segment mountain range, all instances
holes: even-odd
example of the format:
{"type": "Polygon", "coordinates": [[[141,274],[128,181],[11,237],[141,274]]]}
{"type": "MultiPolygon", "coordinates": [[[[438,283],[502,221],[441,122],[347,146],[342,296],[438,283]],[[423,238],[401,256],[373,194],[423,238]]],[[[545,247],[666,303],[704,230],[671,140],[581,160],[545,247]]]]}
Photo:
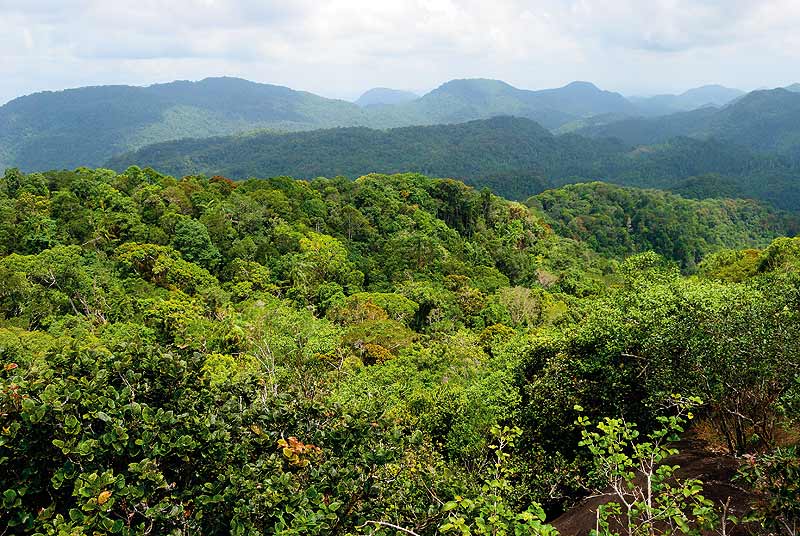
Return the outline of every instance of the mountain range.
{"type": "Polygon", "coordinates": [[[663,115],[694,110],[700,108],[711,106],[717,107],[723,106],[744,95],[745,91],[725,87],[720,85],[707,85],[697,88],[691,89],[679,95],[658,95],[644,98],[640,97],[630,97],[631,102],[636,105],[640,113],[650,116],[663,115]]]}
{"type": "MultiPolygon", "coordinates": [[[[533,119],[551,130],[565,127],[582,128],[594,119],[603,124],[640,115],[652,115],[652,105],[643,105],[612,92],[604,91],[587,82],[574,82],[561,88],[535,91],[519,89],[501,81],[484,79],[452,80],[418,98],[412,94],[379,87],[367,92],[355,103],[326,98],[284,87],[224,77],[204,79],[198,82],[179,81],[146,87],[124,86],[100,86],[34,94],[16,99],[0,107],[0,169],[15,166],[27,171],[99,165],[112,156],[164,141],[235,134],[257,130],[294,131],[336,127],[362,126],[381,129],[404,126],[455,123],[504,115],[533,119]]],[[[710,101],[721,102],[722,90],[703,89],[676,97],[686,108],[692,102],[710,101]]]]}
{"type": "Polygon", "coordinates": [[[800,93],[780,88],[771,90],[762,90],[751,92],[720,108],[706,107],[691,111],[651,118],[630,118],[604,124],[589,125],[574,131],[580,134],[592,137],[610,137],[617,138],[630,145],[649,145],[661,143],[677,136],[684,136],[702,139],[712,138],[758,151],[785,154],[800,158],[800,93]]]}
{"type": "Polygon", "coordinates": [[[196,82],[175,82],[144,87],[120,86],[89,87],[55,92],[44,92],[16,99],[0,107],[0,167],[15,166],[31,171],[47,169],[97,165],[113,155],[152,143],[174,139],[230,134],[260,128],[295,130],[329,127],[344,124],[368,124],[367,114],[358,106],[348,102],[328,99],[283,87],[256,83],[234,78],[211,78],[196,82]]]}
{"type": "Polygon", "coordinates": [[[556,128],[576,119],[601,114],[636,114],[636,107],[620,94],[601,90],[589,82],[574,82],[560,88],[535,91],[519,89],[502,81],[486,79],[466,79],[447,82],[415,101],[399,106],[394,110],[410,120],[410,124],[419,125],[443,123],[457,123],[477,119],[484,119],[500,115],[511,115],[535,120],[547,128],[556,128]]]}

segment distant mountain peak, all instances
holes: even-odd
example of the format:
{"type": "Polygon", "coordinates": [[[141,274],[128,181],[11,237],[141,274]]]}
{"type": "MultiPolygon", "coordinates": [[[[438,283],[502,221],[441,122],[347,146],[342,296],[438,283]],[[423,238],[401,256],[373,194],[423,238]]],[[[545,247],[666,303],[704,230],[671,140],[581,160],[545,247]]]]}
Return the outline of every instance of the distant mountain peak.
{"type": "Polygon", "coordinates": [[[206,77],[198,81],[199,83],[210,82],[218,82],[230,81],[237,82],[242,82],[250,84],[258,84],[258,82],[251,81],[240,77],[231,76],[225,75],[220,76],[216,76],[206,77]]]}
{"type": "Polygon", "coordinates": [[[603,91],[594,84],[590,82],[586,81],[574,81],[561,88],[564,89],[574,89],[595,91],[598,92],[603,91]]]}
{"type": "Polygon", "coordinates": [[[430,93],[453,92],[460,92],[465,91],[472,92],[496,92],[497,90],[508,91],[513,91],[518,89],[503,81],[494,79],[480,78],[472,78],[468,79],[454,79],[444,83],[430,93]]]}
{"type": "Polygon", "coordinates": [[[153,84],[146,87],[155,87],[177,85],[210,86],[211,85],[225,85],[232,86],[236,85],[241,86],[245,85],[250,86],[269,86],[272,84],[264,84],[237,77],[227,76],[217,76],[213,77],[208,77],[198,80],[187,80],[189,79],[171,81],[171,82],[153,84]]]}
{"type": "Polygon", "coordinates": [[[688,90],[683,93],[684,94],[701,91],[715,90],[738,91],[742,91],[737,89],[732,88],[719,84],[708,84],[700,86],[688,90]]]}
{"type": "Polygon", "coordinates": [[[509,84],[501,80],[488,78],[465,78],[461,79],[453,79],[442,84],[440,87],[447,87],[463,85],[491,85],[506,86],[513,87],[509,84]]]}
{"type": "Polygon", "coordinates": [[[358,105],[364,107],[368,106],[389,105],[395,105],[413,101],[419,98],[418,94],[408,91],[382,87],[378,87],[367,90],[354,102],[358,105]]]}
{"type": "Polygon", "coordinates": [[[722,107],[744,96],[745,92],[741,90],[727,87],[717,84],[710,84],[690,89],[678,95],[669,94],[657,95],[650,97],[631,98],[633,102],[639,107],[640,112],[647,116],[662,116],[674,113],[685,112],[710,107],[722,107]]]}
{"type": "Polygon", "coordinates": [[[745,94],[745,92],[741,90],[724,86],[717,84],[711,84],[689,89],[679,96],[686,98],[709,98],[713,104],[724,104],[719,101],[729,101],[745,94]]]}
{"type": "Polygon", "coordinates": [[[772,99],[776,97],[790,97],[793,92],[786,88],[775,88],[773,89],[759,89],[746,94],[741,99],[737,100],[737,104],[772,99]]]}

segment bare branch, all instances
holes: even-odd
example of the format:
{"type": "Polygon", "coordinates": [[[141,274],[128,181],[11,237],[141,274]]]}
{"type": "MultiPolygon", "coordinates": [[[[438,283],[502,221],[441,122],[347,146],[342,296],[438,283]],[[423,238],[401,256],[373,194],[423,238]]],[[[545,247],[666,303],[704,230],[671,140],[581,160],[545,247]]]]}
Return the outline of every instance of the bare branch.
{"type": "Polygon", "coordinates": [[[362,528],[368,524],[372,524],[385,527],[391,528],[404,533],[408,534],[412,536],[420,536],[420,535],[408,529],[395,525],[391,523],[380,521],[376,521],[368,520],[362,525],[356,528],[362,528]]]}

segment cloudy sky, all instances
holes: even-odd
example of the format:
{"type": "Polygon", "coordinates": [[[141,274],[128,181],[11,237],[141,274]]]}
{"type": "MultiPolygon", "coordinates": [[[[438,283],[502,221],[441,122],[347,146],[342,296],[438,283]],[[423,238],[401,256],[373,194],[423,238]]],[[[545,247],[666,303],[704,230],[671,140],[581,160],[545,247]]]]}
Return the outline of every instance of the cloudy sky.
{"type": "Polygon", "coordinates": [[[117,83],[144,85],[156,82],[229,75],[311,91],[330,97],[353,98],[368,87],[385,86],[424,92],[451,78],[484,77],[502,79],[519,87],[534,89],[559,86],[573,80],[590,80],[601,87],[629,94],[669,93],[712,82],[747,89],[782,86],[800,80],[800,0],[282,0],[0,0],[0,102],[39,90],[117,83]]]}

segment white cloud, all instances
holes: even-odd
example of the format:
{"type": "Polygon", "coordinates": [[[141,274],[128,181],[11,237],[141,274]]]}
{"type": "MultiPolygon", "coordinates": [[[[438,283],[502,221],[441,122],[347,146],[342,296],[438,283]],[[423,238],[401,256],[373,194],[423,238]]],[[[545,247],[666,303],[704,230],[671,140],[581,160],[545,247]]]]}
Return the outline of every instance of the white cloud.
{"type": "Polygon", "coordinates": [[[387,86],[418,90],[430,88],[451,78],[479,76],[501,78],[521,87],[551,87],[576,79],[590,80],[610,89],[629,91],[677,90],[703,83],[718,82],[747,88],[791,82],[800,60],[796,28],[800,25],[800,1],[787,0],[497,0],[493,2],[470,0],[295,0],[291,2],[247,0],[0,0],[0,69],[4,73],[0,101],[33,91],[105,83],[144,83],[227,74],[294,87],[333,96],[353,96],[370,86],[387,86]]]}

